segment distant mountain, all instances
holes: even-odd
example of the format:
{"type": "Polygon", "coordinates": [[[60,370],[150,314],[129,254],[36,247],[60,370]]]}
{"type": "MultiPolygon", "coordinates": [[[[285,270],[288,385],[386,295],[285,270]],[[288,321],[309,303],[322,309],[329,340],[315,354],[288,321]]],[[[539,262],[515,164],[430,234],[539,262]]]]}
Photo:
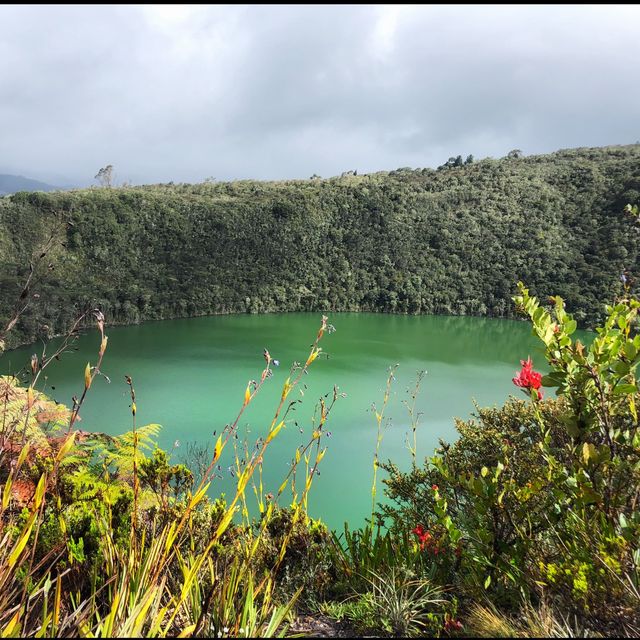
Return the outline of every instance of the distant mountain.
{"type": "Polygon", "coordinates": [[[50,185],[49,184],[21,176],[10,175],[4,174],[0,174],[0,195],[4,195],[22,191],[52,191],[61,189],[61,187],[50,185]]]}

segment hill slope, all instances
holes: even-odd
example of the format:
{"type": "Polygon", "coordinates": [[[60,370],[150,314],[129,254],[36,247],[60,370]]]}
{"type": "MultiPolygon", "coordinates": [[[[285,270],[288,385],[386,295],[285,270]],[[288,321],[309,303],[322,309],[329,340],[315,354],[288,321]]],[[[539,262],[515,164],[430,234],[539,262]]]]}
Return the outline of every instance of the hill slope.
{"type": "Polygon", "coordinates": [[[640,202],[640,145],[566,150],[543,156],[483,160],[463,167],[396,171],[320,180],[228,183],[91,189],[52,193],[20,193],[0,199],[0,316],[6,316],[25,279],[30,256],[57,223],[67,220],[73,224],[60,232],[65,245],[49,257],[56,267],[46,274],[30,309],[16,329],[14,343],[64,329],[80,304],[100,305],[110,323],[131,323],[146,320],[217,313],[313,310],[370,310],[390,312],[511,316],[514,285],[521,278],[539,295],[561,294],[580,320],[587,324],[602,318],[602,303],[619,290],[621,268],[638,273],[638,236],[632,220],[622,210],[627,202],[640,202]]]}
{"type": "Polygon", "coordinates": [[[60,188],[32,179],[19,176],[4,174],[0,174],[0,195],[10,194],[21,191],[52,191],[60,188]]]}

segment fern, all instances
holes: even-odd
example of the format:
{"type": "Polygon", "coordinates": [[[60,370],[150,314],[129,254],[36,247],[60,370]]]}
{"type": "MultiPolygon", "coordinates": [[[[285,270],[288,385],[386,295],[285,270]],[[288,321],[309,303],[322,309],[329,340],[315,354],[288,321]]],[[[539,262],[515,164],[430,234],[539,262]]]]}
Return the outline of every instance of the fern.
{"type": "Polygon", "coordinates": [[[105,483],[101,482],[87,467],[81,467],[69,476],[72,484],[74,496],[72,497],[77,501],[87,501],[95,498],[99,491],[102,492],[106,487],[105,483]]]}
{"type": "Polygon", "coordinates": [[[45,430],[53,431],[65,428],[68,424],[70,412],[64,405],[55,403],[40,391],[32,390],[31,406],[29,406],[29,389],[19,386],[19,380],[13,376],[0,376],[0,426],[6,435],[15,434],[17,438],[22,438],[31,443],[42,453],[51,453],[51,447],[45,430]]]}
{"type": "Polygon", "coordinates": [[[157,446],[154,439],[158,434],[161,428],[160,424],[148,424],[133,431],[117,436],[112,439],[112,446],[105,451],[105,461],[108,466],[114,465],[118,474],[125,475],[132,473],[133,469],[134,463],[139,464],[141,460],[146,457],[144,451],[152,451],[157,446]]]}

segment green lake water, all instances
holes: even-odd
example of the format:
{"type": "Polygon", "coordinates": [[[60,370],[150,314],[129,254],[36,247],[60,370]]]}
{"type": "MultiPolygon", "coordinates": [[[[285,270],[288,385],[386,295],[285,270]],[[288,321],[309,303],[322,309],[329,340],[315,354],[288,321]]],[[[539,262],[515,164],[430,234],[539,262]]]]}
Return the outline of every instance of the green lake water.
{"type": "MultiPolygon", "coordinates": [[[[519,360],[531,355],[536,369],[543,370],[541,344],[532,334],[529,323],[497,319],[345,313],[329,315],[336,332],[325,335],[320,344],[328,357],[317,358],[304,378],[304,396],[294,390],[289,399],[301,399],[284,428],[271,444],[264,462],[264,491],[276,494],[298,445],[308,442],[312,432],[311,418],[319,398],[337,386],[347,396],[338,400],[326,425],[328,449],[310,494],[309,512],[337,529],[346,521],[357,526],[371,513],[372,463],[376,438],[376,421],[372,403],[381,408],[389,367],[399,363],[387,409],[380,457],[407,467],[411,458],[404,442],[411,425],[405,402],[420,370],[427,370],[415,410],[421,413],[418,429],[418,459],[431,456],[440,439],[455,440],[454,417],[468,418],[474,409],[474,400],[481,406],[501,404],[511,395],[525,397],[511,381],[520,367],[519,360]]],[[[80,429],[118,434],[131,429],[130,397],[125,375],[132,377],[136,392],[138,425],[161,423],[158,445],[173,452],[173,461],[183,461],[190,441],[213,446],[215,430],[219,435],[227,424],[233,422],[242,404],[247,382],[259,378],[264,367],[263,348],[281,362],[239,422],[239,437],[254,440],[266,434],[292,362],[305,362],[321,321],[321,313],[217,316],[147,323],[142,325],[108,328],[109,343],[101,370],[111,379],[96,378],[81,412],[80,429]]],[[[46,385],[40,387],[58,401],[71,406],[71,396],[82,394],[85,363],[95,364],[99,340],[97,330],[80,336],[77,352],[66,354],[47,369],[46,385]]],[[[0,360],[1,373],[15,372],[28,363],[31,353],[42,351],[39,344],[6,353],[0,360]]],[[[210,493],[233,495],[234,482],[227,468],[232,464],[232,448],[228,446],[222,461],[222,478],[215,478],[210,493]]],[[[384,471],[379,472],[378,496],[382,496],[384,471]]]]}

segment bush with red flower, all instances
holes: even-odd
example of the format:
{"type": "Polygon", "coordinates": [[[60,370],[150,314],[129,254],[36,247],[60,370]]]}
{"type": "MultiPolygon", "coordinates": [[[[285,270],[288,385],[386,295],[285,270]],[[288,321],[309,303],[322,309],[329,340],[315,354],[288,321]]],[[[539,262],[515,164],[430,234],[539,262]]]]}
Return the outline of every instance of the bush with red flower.
{"type": "Polygon", "coordinates": [[[445,548],[440,545],[438,540],[427,529],[426,531],[422,525],[418,525],[411,531],[418,539],[418,543],[421,551],[426,550],[434,555],[445,552],[445,548]]]}
{"type": "MultiPolygon", "coordinates": [[[[640,532],[640,513],[637,508],[640,466],[640,301],[626,295],[607,308],[607,319],[594,335],[574,336],[578,323],[565,311],[562,299],[553,297],[554,308],[546,309],[521,286],[515,303],[531,318],[534,332],[543,343],[548,374],[536,371],[531,357],[522,360],[520,369],[511,380],[530,398],[527,402],[511,399],[503,407],[478,408],[475,421],[455,421],[460,437],[452,444],[442,443],[435,456],[405,473],[391,463],[384,466],[389,475],[385,482],[390,503],[378,508],[398,534],[411,530],[425,575],[473,602],[484,598],[515,615],[523,595],[535,601],[542,587],[560,608],[594,624],[593,631],[624,627],[616,612],[624,611],[624,625],[640,625],[637,590],[640,579],[636,550],[640,532]],[[541,403],[542,387],[557,388],[556,397],[541,403]]],[[[447,634],[459,631],[454,617],[444,623],[447,634]]]]}

